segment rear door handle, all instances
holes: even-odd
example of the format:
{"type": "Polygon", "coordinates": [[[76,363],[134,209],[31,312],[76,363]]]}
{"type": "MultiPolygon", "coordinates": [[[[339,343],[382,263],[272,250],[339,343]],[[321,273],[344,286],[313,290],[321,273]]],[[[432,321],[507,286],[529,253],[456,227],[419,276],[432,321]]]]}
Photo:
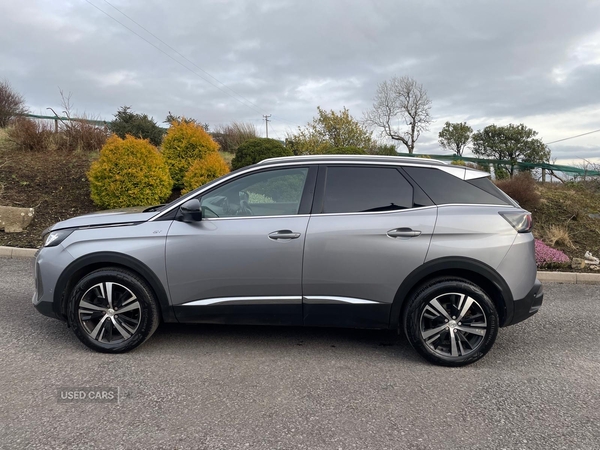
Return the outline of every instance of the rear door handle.
{"type": "Polygon", "coordinates": [[[269,236],[268,234],[269,239],[276,240],[285,240],[296,239],[300,237],[302,233],[293,232],[290,230],[281,230],[270,233],[269,236]]]}
{"type": "Polygon", "coordinates": [[[419,236],[422,232],[417,230],[413,230],[410,228],[396,228],[398,229],[393,229],[388,231],[387,234],[389,237],[396,238],[400,238],[402,237],[407,238],[419,236]]]}

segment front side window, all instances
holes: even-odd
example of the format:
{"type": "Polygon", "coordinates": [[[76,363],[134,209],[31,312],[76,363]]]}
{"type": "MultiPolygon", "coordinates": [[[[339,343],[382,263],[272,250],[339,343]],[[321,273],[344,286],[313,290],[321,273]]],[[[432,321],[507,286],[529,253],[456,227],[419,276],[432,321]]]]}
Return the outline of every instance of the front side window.
{"type": "Polygon", "coordinates": [[[413,189],[411,185],[396,168],[388,167],[333,167],[327,169],[323,207],[323,213],[375,212],[382,211],[391,211],[409,208],[413,207],[413,189]]]}
{"type": "Polygon", "coordinates": [[[204,217],[209,218],[244,216],[263,216],[294,215],[298,213],[309,168],[291,168],[274,170],[256,173],[244,176],[217,188],[201,197],[200,201],[204,217]]]}

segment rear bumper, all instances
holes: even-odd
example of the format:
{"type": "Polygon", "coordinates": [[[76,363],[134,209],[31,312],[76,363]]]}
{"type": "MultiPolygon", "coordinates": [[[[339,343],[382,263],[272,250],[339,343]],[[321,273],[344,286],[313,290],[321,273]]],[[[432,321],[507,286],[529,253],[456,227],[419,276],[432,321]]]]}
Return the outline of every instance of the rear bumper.
{"type": "Polygon", "coordinates": [[[534,285],[527,295],[523,298],[513,302],[513,312],[512,317],[509,322],[505,323],[504,326],[514,325],[515,324],[525,320],[538,312],[543,302],[543,287],[540,281],[536,279],[534,285]]]}

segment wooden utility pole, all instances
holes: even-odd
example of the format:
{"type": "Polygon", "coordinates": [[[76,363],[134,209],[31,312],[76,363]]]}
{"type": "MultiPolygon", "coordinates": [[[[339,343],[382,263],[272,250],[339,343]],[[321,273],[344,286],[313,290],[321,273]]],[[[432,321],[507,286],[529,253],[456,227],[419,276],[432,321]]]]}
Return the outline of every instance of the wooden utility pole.
{"type": "Polygon", "coordinates": [[[266,136],[268,139],[268,122],[271,121],[267,118],[271,117],[270,113],[269,115],[263,115],[264,120],[265,120],[266,132],[266,136]]]}

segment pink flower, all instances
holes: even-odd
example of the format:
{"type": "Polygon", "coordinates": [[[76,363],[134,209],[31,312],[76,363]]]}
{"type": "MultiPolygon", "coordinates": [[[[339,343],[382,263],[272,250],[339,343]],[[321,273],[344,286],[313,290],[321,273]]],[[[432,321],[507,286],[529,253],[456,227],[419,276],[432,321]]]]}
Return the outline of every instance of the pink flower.
{"type": "Polygon", "coordinates": [[[542,267],[549,264],[556,263],[569,263],[569,258],[566,254],[561,251],[552,248],[548,246],[541,241],[536,239],[535,242],[535,249],[536,263],[538,268],[542,267]]]}

